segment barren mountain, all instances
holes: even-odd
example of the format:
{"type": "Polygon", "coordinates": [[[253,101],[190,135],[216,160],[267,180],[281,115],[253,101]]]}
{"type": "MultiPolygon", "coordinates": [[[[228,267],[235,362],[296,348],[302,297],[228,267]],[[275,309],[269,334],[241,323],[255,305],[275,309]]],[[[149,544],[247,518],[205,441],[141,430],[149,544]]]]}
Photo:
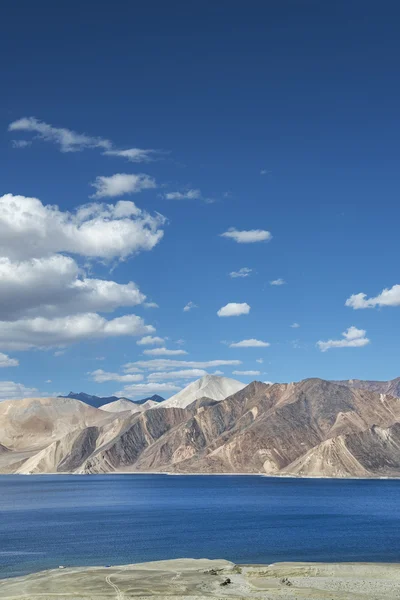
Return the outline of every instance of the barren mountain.
{"type": "Polygon", "coordinates": [[[156,402],[156,403],[165,401],[161,396],[156,395],[146,398],[139,400],[132,400],[125,398],[120,398],[116,396],[104,397],[100,397],[82,392],[77,393],[72,391],[66,396],[61,395],[57,397],[63,398],[67,398],[79,400],[93,407],[97,408],[101,408],[105,405],[110,404],[119,400],[124,400],[132,402],[135,404],[140,405],[145,403],[150,400],[156,402]]]}
{"type": "Polygon", "coordinates": [[[182,390],[170,398],[159,405],[165,408],[172,407],[185,408],[196,400],[203,397],[207,397],[213,400],[220,401],[240,390],[246,385],[234,379],[212,375],[205,375],[204,377],[190,384],[182,390]]]}
{"type": "Polygon", "coordinates": [[[345,477],[400,476],[400,398],[318,379],[309,379],[296,383],[272,385],[254,382],[221,400],[200,396],[206,386],[203,379],[188,386],[179,399],[186,404],[189,397],[198,396],[183,408],[170,407],[163,403],[152,410],[112,412],[95,409],[73,400],[64,400],[75,404],[59,405],[60,399],[0,402],[0,472],[36,473],[41,472],[66,472],[89,473],[159,471],[186,473],[257,473],[277,475],[345,477]]]}
{"type": "Polygon", "coordinates": [[[342,385],[358,389],[363,389],[369,391],[400,397],[400,377],[392,380],[386,381],[374,381],[353,379],[349,380],[338,381],[332,382],[342,385]]]}

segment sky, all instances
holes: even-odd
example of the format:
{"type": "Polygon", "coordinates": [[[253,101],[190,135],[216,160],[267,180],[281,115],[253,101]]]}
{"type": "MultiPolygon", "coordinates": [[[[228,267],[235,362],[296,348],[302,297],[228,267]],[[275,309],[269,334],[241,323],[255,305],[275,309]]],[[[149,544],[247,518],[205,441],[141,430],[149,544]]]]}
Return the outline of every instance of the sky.
{"type": "Polygon", "coordinates": [[[166,398],[205,373],[216,373],[244,381],[289,382],[311,377],[331,379],[390,379],[400,375],[399,356],[400,281],[398,261],[399,201],[399,6],[397,2],[284,0],[267,2],[122,1],[89,3],[40,1],[4,3],[0,9],[0,186],[0,399],[78,392],[141,398],[157,393],[166,398]]]}

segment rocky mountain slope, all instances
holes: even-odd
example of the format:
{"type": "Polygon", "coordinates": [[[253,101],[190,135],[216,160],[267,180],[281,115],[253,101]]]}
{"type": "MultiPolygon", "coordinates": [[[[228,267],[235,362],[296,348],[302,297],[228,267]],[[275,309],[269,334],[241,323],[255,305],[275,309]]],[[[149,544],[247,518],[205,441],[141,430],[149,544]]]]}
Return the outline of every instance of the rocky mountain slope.
{"type": "MultiPolygon", "coordinates": [[[[241,473],[259,473],[271,475],[346,477],[400,476],[400,398],[318,379],[309,379],[297,383],[269,385],[256,381],[221,400],[207,397],[196,398],[183,408],[170,406],[165,401],[149,410],[112,412],[93,408],[74,400],[64,400],[75,405],[59,405],[61,399],[40,399],[39,409],[37,400],[0,402],[0,472],[34,473],[49,472],[99,473],[116,472],[241,473]]],[[[207,387],[196,381],[181,396],[185,402],[207,387]]]]}
{"type": "Polygon", "coordinates": [[[379,381],[359,380],[355,379],[339,381],[333,382],[335,383],[358,389],[362,389],[374,392],[400,397],[400,377],[389,381],[379,381]]]}

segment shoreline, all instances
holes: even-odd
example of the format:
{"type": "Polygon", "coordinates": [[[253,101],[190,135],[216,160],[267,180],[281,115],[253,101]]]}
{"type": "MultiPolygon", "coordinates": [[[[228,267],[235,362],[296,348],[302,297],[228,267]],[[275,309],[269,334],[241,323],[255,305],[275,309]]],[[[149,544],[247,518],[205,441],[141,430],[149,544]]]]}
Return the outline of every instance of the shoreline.
{"type": "Polygon", "coordinates": [[[62,472],[40,473],[0,473],[0,481],[2,476],[8,477],[13,476],[23,477],[42,476],[75,476],[80,477],[91,476],[133,475],[182,476],[194,476],[198,477],[207,476],[230,477],[240,476],[247,477],[263,477],[271,479],[313,480],[321,480],[344,481],[352,480],[361,481],[396,481],[400,480],[400,476],[381,476],[359,477],[355,476],[343,477],[315,476],[282,475],[276,474],[254,473],[179,473],[164,471],[160,472],[156,471],[111,471],[103,473],[78,473],[62,472]]]}
{"type": "Polygon", "coordinates": [[[324,600],[331,598],[346,600],[353,598],[369,600],[397,600],[400,578],[400,563],[352,562],[343,563],[311,562],[280,562],[268,564],[240,564],[221,559],[198,559],[182,558],[177,559],[121,565],[84,567],[55,568],[23,576],[0,579],[0,597],[5,600],[23,598],[47,600],[56,596],[59,600],[83,599],[92,600],[154,598],[169,600],[189,598],[200,600],[212,598],[218,600],[224,598],[276,600],[277,598],[289,600],[324,600]]]}

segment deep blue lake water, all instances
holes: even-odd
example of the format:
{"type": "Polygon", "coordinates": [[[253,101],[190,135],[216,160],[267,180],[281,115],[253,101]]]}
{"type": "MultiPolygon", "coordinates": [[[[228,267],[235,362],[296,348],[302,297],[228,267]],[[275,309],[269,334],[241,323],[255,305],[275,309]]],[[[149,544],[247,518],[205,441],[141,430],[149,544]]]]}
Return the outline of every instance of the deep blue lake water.
{"type": "Polygon", "coordinates": [[[173,476],[142,475],[71,476],[0,476],[0,577],[12,576],[59,566],[120,564],[183,557],[225,558],[240,563],[267,563],[286,560],[303,561],[377,561],[400,562],[400,481],[283,479],[252,476],[173,476]]]}

